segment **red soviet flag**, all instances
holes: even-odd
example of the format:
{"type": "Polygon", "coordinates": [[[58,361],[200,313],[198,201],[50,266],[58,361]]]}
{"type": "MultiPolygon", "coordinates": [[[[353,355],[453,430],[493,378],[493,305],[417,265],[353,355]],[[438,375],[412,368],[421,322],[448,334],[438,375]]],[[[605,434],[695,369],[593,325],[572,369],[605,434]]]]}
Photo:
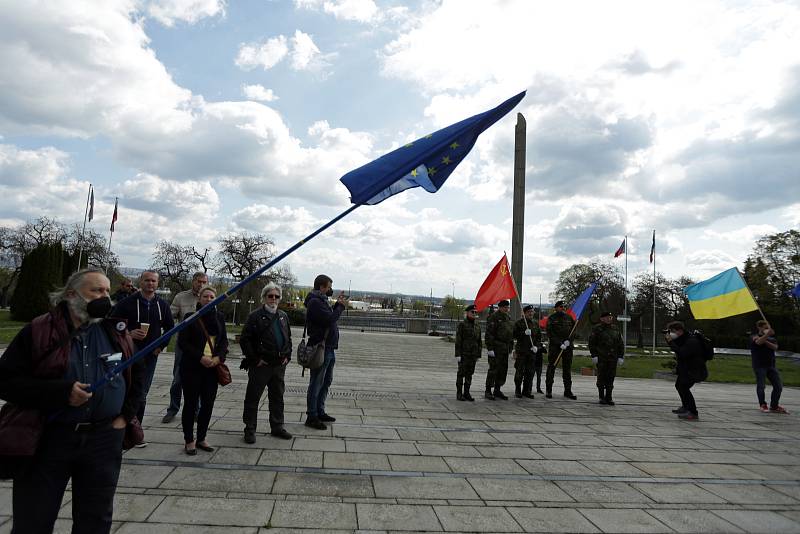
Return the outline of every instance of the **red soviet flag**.
{"type": "Polygon", "coordinates": [[[479,312],[491,305],[505,299],[510,299],[518,295],[514,282],[511,275],[506,255],[505,254],[492,270],[480,288],[474,302],[477,311],[479,312]]]}

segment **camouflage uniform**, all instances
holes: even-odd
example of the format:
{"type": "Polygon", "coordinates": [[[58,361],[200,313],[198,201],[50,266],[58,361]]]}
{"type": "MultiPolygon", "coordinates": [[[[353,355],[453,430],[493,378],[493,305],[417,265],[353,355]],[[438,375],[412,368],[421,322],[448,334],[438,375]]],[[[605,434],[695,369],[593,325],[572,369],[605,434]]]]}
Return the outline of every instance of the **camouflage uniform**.
{"type": "Polygon", "coordinates": [[[517,395],[531,396],[533,376],[537,369],[538,360],[538,375],[541,379],[542,360],[541,331],[535,319],[526,320],[523,316],[515,323],[513,333],[515,341],[515,347],[516,359],[514,363],[515,371],[514,381],[517,395]],[[525,334],[526,328],[531,330],[531,336],[525,334]],[[537,346],[537,354],[533,353],[532,346],[537,346]]]}
{"type": "Polygon", "coordinates": [[[616,375],[617,363],[618,358],[623,358],[624,348],[621,336],[615,326],[601,323],[594,327],[588,339],[588,348],[592,357],[597,357],[597,386],[601,403],[612,403],[612,394],[614,379],[616,375]]]}
{"type": "Polygon", "coordinates": [[[457,325],[455,344],[455,357],[462,357],[458,364],[457,381],[457,388],[458,396],[461,397],[463,387],[463,394],[470,398],[469,391],[477,359],[481,358],[481,328],[477,321],[469,319],[465,319],[457,325]]]}
{"type": "Polygon", "coordinates": [[[555,372],[555,363],[560,353],[565,396],[572,395],[571,388],[571,368],[573,356],[573,350],[572,341],[569,337],[575,323],[571,316],[564,312],[555,312],[548,317],[546,330],[548,338],[549,347],[548,354],[548,365],[546,375],[546,393],[551,396],[555,372]],[[566,340],[570,341],[570,346],[566,349],[562,351],[559,346],[566,340]]]}
{"type": "Polygon", "coordinates": [[[513,321],[508,313],[497,311],[488,318],[486,327],[485,344],[488,351],[494,351],[495,356],[488,359],[489,365],[486,381],[486,389],[488,393],[493,387],[495,392],[499,391],[501,386],[505,383],[508,367],[508,357],[513,347],[513,321]]]}

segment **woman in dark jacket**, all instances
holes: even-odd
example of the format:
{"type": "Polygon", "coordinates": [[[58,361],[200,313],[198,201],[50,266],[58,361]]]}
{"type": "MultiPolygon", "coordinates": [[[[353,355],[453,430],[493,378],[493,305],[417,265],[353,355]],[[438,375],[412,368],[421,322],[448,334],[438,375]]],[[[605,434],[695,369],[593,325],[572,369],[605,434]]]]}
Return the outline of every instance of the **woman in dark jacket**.
{"type": "MultiPolygon", "coordinates": [[[[218,387],[218,383],[216,366],[224,362],[228,349],[228,343],[223,314],[216,309],[208,313],[179,333],[178,344],[183,352],[180,368],[181,385],[183,390],[184,400],[182,415],[182,422],[185,444],[185,452],[190,455],[197,455],[197,448],[209,452],[214,450],[206,440],[206,436],[218,387]],[[197,412],[197,432],[196,441],[193,434],[195,415],[197,412]],[[200,405],[199,414],[197,411],[198,401],[200,405]]],[[[200,290],[198,308],[212,301],[216,296],[215,290],[209,285],[200,290]]]]}

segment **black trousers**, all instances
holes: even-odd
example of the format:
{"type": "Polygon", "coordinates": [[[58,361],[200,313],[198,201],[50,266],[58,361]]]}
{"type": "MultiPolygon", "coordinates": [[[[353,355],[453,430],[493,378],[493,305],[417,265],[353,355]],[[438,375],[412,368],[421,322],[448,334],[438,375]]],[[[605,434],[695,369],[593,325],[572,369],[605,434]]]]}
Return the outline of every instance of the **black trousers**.
{"type": "Polygon", "coordinates": [[[689,378],[679,376],[676,381],[675,387],[680,397],[683,407],[696,416],[698,413],[696,404],[692,393],[691,392],[691,387],[696,383],[689,378]]]}
{"type": "Polygon", "coordinates": [[[110,423],[100,428],[76,431],[73,426],[53,424],[47,426],[41,439],[36,453],[30,465],[13,480],[13,519],[12,534],[52,534],[67,483],[72,480],[72,498],[73,534],[104,534],[110,531],[113,512],[113,501],[120,470],[124,429],[114,430],[110,423]]]}
{"type": "Polygon", "coordinates": [[[285,384],[284,380],[286,365],[263,365],[259,367],[251,366],[248,371],[248,382],[244,402],[243,419],[246,429],[256,431],[257,424],[258,409],[263,392],[267,388],[270,428],[273,430],[282,428],[284,423],[284,400],[285,384]]]}
{"type": "Polygon", "coordinates": [[[199,443],[205,440],[210,422],[218,387],[217,374],[215,368],[188,367],[181,367],[181,385],[184,397],[181,419],[185,443],[195,442],[194,433],[195,414],[197,422],[197,434],[196,439],[199,443]]]}
{"type": "Polygon", "coordinates": [[[555,362],[561,352],[561,358],[560,363],[562,366],[562,373],[564,388],[565,392],[571,391],[571,385],[572,381],[571,374],[571,370],[573,355],[573,347],[571,346],[562,352],[560,348],[560,344],[550,344],[548,351],[548,364],[546,374],[546,390],[551,392],[555,374],[555,362]]]}

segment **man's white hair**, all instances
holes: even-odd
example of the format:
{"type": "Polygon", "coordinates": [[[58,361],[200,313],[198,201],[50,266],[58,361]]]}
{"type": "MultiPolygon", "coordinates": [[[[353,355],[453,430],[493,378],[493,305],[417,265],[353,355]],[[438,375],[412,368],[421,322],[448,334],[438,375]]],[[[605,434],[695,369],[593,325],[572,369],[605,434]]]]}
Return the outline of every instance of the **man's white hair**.
{"type": "Polygon", "coordinates": [[[60,288],[49,294],[50,304],[55,307],[62,302],[69,299],[66,294],[70,290],[77,292],[83,284],[85,278],[88,274],[97,273],[101,274],[105,277],[105,273],[101,269],[93,268],[86,268],[73,273],[68,279],[64,287],[60,288]]]}
{"type": "Polygon", "coordinates": [[[269,291],[273,290],[277,290],[278,294],[282,297],[282,292],[281,287],[276,284],[270,281],[262,290],[260,294],[261,300],[264,301],[269,291]]]}

